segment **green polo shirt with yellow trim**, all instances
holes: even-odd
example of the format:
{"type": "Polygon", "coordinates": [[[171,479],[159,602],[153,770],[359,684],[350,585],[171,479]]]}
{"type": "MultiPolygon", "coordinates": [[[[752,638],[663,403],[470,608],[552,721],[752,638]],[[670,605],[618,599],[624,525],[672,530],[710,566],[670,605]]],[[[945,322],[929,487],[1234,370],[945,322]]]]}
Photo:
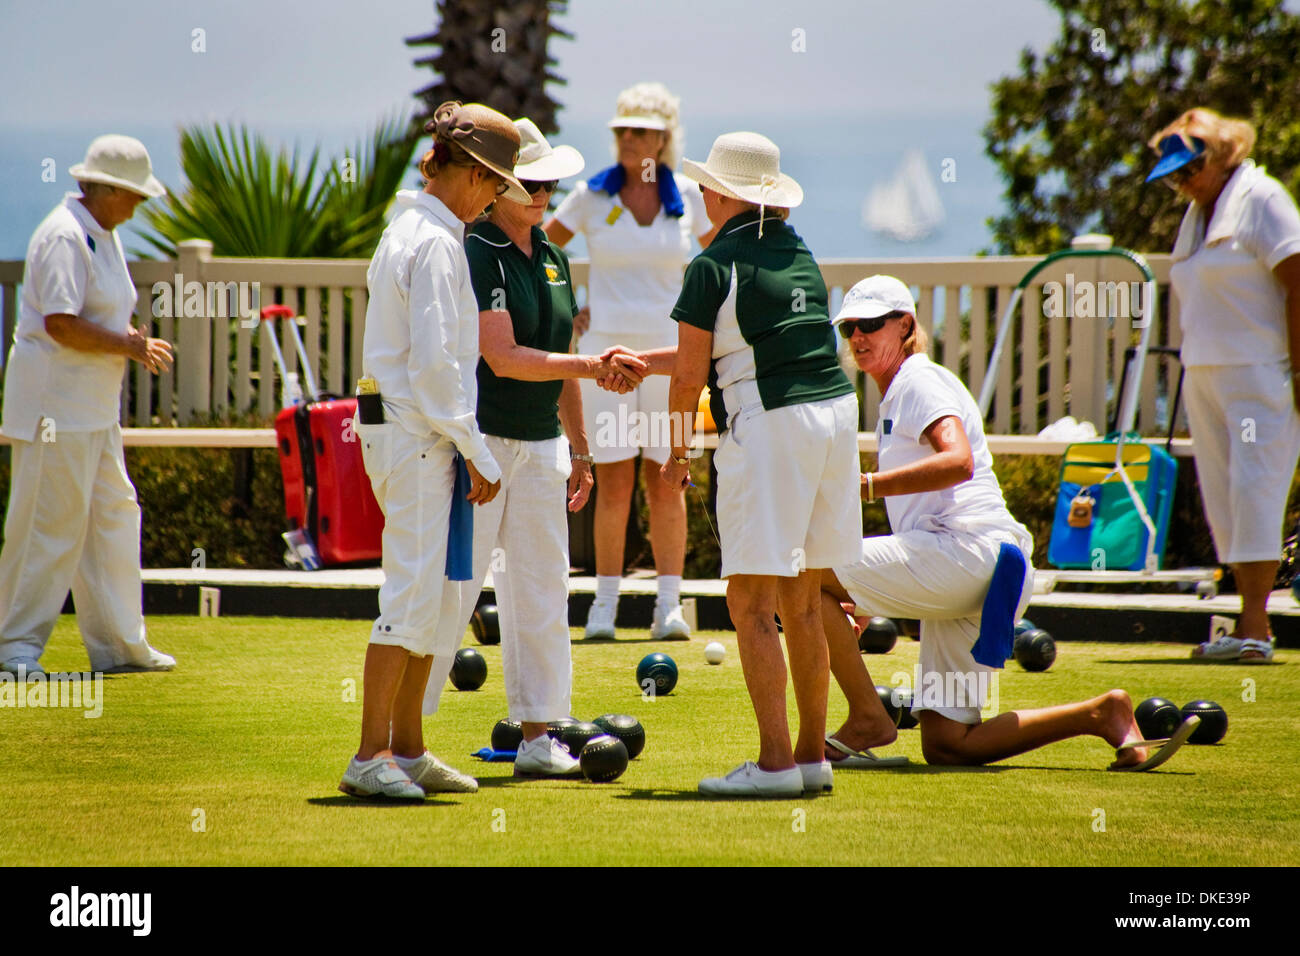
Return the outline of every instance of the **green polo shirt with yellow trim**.
{"type": "Polygon", "coordinates": [[[827,291],[819,267],[799,235],[781,219],[764,218],[759,238],[759,212],[750,210],[727,221],[711,244],[687,265],[680,296],[670,317],[709,332],[715,336],[709,378],[712,414],[721,429],[727,417],[722,394],[726,387],[748,379],[755,380],[763,408],[768,410],[851,394],[855,390],[839,364],[835,336],[830,322],[827,291]]]}
{"type": "MultiPolygon", "coordinates": [[[[469,229],[465,244],[472,284],[480,311],[506,311],[510,315],[516,344],[549,352],[569,353],[577,305],[573,293],[567,254],[549,242],[540,227],[531,228],[532,258],[526,256],[495,223],[481,222],[469,229]]],[[[519,440],[536,441],[558,437],[562,432],[557,409],[562,386],[561,380],[534,382],[497,376],[482,358],[477,366],[478,394],[477,420],[482,433],[519,440]]]]}

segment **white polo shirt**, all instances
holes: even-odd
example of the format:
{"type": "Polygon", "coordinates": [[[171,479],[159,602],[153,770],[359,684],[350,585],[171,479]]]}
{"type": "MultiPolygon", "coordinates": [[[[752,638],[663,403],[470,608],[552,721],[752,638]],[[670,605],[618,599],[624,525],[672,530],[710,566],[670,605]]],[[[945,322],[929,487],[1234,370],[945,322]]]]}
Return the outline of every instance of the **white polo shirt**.
{"type": "Polygon", "coordinates": [[[117,232],[103,229],[80,201],[80,193],[70,193],[39,225],[31,238],[26,258],[19,320],[7,363],[1,431],[12,439],[33,441],[42,418],[50,418],[58,431],[85,432],[106,429],[119,421],[121,388],[127,360],[124,356],[83,351],[59,345],[45,330],[45,316],[68,313],[120,335],[128,331],[137,296],[117,232]]]}
{"type": "Polygon", "coordinates": [[[1272,364],[1288,356],[1284,288],[1272,271],[1283,260],[1300,253],[1300,212],[1283,185],[1247,159],[1238,167],[1222,190],[1207,231],[1202,207],[1193,201],[1183,218],[1172,255],[1171,280],[1179,299],[1183,337],[1181,359],[1186,366],[1272,364]]]}
{"type": "Polygon", "coordinates": [[[676,343],[676,327],[669,317],[681,290],[683,270],[692,253],[692,237],[707,234],[711,227],[705,211],[702,194],[695,183],[674,172],[674,180],[686,209],[681,217],[669,217],[661,205],[651,225],[642,227],[617,196],[591,190],[584,180],[559,204],[554,218],[569,231],[585,235],[591,263],[587,303],[591,311],[591,332],[612,335],[640,335],[662,333],[668,345],[676,343]]]}
{"type": "Polygon", "coordinates": [[[396,196],[397,215],[385,230],[366,274],[369,293],[363,344],[363,373],[377,380],[387,419],[419,438],[448,437],[488,482],[499,480],[502,473],[487,447],[476,422],[477,392],[476,368],[479,359],[478,310],[463,245],[464,225],[439,199],[422,191],[402,190],[396,196]]]}

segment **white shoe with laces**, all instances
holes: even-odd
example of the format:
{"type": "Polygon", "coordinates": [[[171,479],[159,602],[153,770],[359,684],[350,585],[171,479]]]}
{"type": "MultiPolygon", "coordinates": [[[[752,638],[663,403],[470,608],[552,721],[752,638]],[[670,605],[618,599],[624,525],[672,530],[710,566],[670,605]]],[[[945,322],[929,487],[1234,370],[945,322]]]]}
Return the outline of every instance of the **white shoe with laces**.
{"type": "Polygon", "coordinates": [[[476,793],[479,788],[477,780],[456,770],[443,762],[427,751],[415,758],[395,757],[395,762],[408,778],[426,793],[476,793]]]}
{"type": "Polygon", "coordinates": [[[339,785],[339,790],[350,795],[360,797],[373,797],[380,796],[395,799],[424,800],[425,792],[407,776],[392,757],[377,757],[367,761],[360,761],[354,755],[339,785]]]}
{"type": "Polygon", "coordinates": [[[570,777],[582,775],[580,763],[561,743],[545,734],[535,740],[521,742],[514,765],[514,777],[570,777]]]}
{"type": "Polygon", "coordinates": [[[805,791],[804,775],[797,766],[785,770],[770,772],[761,770],[754,762],[746,762],[720,778],[707,778],[701,781],[698,788],[700,793],[715,796],[756,797],[799,797],[805,791]]]}
{"type": "Polygon", "coordinates": [[[617,600],[611,602],[597,600],[591,605],[584,631],[584,640],[614,640],[616,635],[615,622],[617,611],[617,600]]]}
{"type": "Polygon", "coordinates": [[[691,635],[690,627],[685,620],[681,603],[666,607],[656,601],[652,631],[652,638],[656,640],[677,641],[689,640],[691,635]]]}

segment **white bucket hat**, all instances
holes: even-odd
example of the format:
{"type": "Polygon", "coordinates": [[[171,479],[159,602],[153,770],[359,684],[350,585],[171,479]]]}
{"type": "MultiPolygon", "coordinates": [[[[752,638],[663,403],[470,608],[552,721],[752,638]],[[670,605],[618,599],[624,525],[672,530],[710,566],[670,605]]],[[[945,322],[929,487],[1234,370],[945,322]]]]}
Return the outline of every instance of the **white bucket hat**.
{"type": "Polygon", "coordinates": [[[514,172],[515,177],[520,180],[539,181],[559,180],[576,175],[585,167],[585,161],[579,151],[568,145],[552,147],[533,121],[524,117],[513,122],[520,135],[521,144],[514,172]]]}
{"type": "Polygon", "coordinates": [[[765,206],[792,208],[803,202],[803,190],[793,178],[780,172],[780,151],[774,143],[762,135],[751,132],[734,132],[719,136],[712,146],[707,162],[702,164],[691,160],[683,160],[682,171],[684,175],[711,190],[730,197],[765,206]]]}
{"type": "Polygon", "coordinates": [[[140,141],[124,135],[110,134],[98,137],[90,144],[84,161],[69,168],[69,176],[76,181],[100,183],[125,189],[150,198],[162,197],[166,192],[165,186],[152,175],[151,160],[146,148],[140,141]]]}

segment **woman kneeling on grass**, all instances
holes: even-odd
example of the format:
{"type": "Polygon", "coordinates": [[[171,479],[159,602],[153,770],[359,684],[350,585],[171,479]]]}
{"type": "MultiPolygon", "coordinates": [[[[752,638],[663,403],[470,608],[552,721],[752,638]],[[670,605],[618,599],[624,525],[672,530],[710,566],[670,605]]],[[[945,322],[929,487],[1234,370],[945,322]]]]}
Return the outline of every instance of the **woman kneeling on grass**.
{"type": "Polygon", "coordinates": [[[921,619],[919,681],[912,710],[919,718],[924,757],[931,764],[983,765],[1074,736],[1096,735],[1117,749],[1113,770],[1150,770],[1173,755],[1200,721],[1191,717],[1162,748],[1141,739],[1128,693],[1118,689],[1084,702],[1001,714],[982,722],[990,680],[1010,652],[1012,623],[1025,611],[1032,588],[1032,536],[1008,511],[997,482],[976,402],[957,377],[925,356],[926,336],[916,321],[914,301],[906,285],[891,276],[871,276],[851,288],[834,323],[851,343],[855,364],[875,380],[882,396],[877,427],[880,471],[862,475],[862,495],[869,503],[884,497],[893,534],[863,539],[861,560],[823,573],[822,609],[833,675],[850,702],[849,718],[826,742],[826,758],[846,768],[886,767],[900,761],[874,757],[867,748],[894,743],[897,732],[875,690],[841,603],[852,602],[876,615],[921,619]]]}

